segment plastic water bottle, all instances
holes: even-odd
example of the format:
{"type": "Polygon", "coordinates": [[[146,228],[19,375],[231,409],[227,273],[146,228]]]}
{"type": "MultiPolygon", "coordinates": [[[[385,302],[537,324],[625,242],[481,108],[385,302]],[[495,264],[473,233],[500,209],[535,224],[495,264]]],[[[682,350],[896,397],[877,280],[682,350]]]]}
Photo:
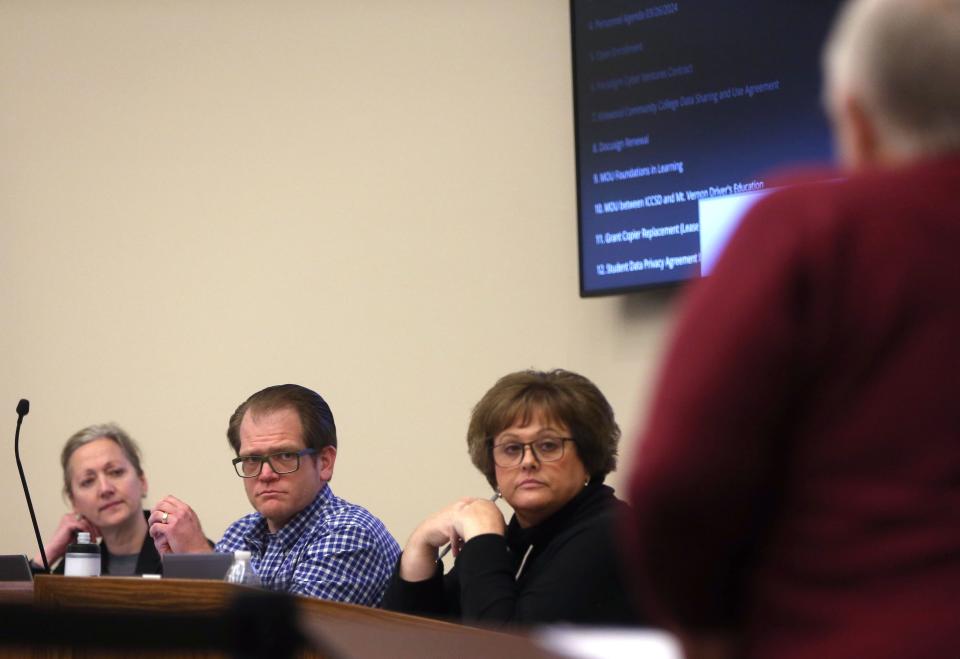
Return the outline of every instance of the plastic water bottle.
{"type": "Polygon", "coordinates": [[[101,550],[99,545],[91,541],[90,532],[78,532],[77,543],[68,545],[65,560],[65,576],[101,576],[101,550]]]}
{"type": "Polygon", "coordinates": [[[250,551],[242,550],[238,550],[234,552],[234,560],[225,577],[225,581],[231,583],[249,586],[261,586],[262,582],[254,570],[250,561],[251,555],[250,551]]]}

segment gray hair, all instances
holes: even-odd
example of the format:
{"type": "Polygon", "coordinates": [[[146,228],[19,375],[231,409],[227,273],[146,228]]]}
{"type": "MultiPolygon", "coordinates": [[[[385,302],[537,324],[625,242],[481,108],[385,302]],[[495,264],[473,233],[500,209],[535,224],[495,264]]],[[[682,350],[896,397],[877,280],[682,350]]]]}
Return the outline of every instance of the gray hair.
{"type": "MultiPolygon", "coordinates": [[[[849,0],[842,9],[827,41],[823,62],[828,95],[850,94],[859,100],[890,147],[900,154],[911,157],[930,155],[960,149],[960,0],[849,0]]],[[[829,104],[838,98],[827,98],[829,104]]]]}
{"type": "Polygon", "coordinates": [[[66,441],[61,454],[61,465],[63,470],[64,488],[64,493],[68,498],[72,496],[70,484],[69,461],[73,454],[81,447],[96,440],[105,438],[113,441],[118,444],[138,475],[143,477],[143,471],[141,465],[141,456],[139,448],[132,438],[121,428],[113,422],[88,426],[76,432],[66,441]]]}

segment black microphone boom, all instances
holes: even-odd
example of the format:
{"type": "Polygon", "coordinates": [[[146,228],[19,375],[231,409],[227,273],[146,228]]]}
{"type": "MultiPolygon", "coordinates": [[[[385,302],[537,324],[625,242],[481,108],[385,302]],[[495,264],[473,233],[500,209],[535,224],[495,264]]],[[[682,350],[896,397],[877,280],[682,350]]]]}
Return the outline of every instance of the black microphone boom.
{"type": "Polygon", "coordinates": [[[23,418],[29,411],[29,401],[25,399],[21,399],[18,404],[16,410],[18,416],[15,435],[15,456],[18,469],[29,511],[43,562],[44,568],[49,573],[49,565],[41,537],[37,521],[28,488],[19,453],[19,442],[20,430],[23,418]]]}

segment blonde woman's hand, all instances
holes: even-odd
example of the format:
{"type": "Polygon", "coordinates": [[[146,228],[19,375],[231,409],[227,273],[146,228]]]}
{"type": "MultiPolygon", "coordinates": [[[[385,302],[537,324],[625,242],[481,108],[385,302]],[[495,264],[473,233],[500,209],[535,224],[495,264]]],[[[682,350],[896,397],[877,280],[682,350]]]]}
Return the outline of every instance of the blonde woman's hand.
{"type": "MultiPolygon", "coordinates": [[[[89,532],[94,543],[100,536],[99,529],[93,525],[90,521],[78,513],[70,512],[62,516],[56,529],[44,547],[49,564],[51,565],[64,556],[68,545],[72,543],[79,532],[89,532]]],[[[42,557],[39,553],[32,561],[38,565],[43,565],[42,557]]]]}

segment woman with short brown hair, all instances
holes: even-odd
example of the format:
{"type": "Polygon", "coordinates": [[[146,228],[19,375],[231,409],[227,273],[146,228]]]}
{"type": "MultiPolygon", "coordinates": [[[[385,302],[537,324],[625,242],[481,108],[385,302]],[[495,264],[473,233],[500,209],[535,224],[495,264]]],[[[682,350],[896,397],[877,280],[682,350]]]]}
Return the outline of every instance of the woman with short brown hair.
{"type": "Polygon", "coordinates": [[[411,534],[383,603],[386,608],[485,624],[570,622],[592,624],[630,624],[639,621],[622,587],[614,541],[615,522],[625,505],[614,497],[613,490],[602,483],[615,466],[619,431],[611,406],[593,382],[573,372],[556,370],[515,372],[500,379],[474,408],[466,438],[472,461],[515,513],[508,524],[492,500],[465,497],[427,518],[411,534]],[[446,576],[438,556],[440,547],[450,542],[457,563],[446,576]]]}

